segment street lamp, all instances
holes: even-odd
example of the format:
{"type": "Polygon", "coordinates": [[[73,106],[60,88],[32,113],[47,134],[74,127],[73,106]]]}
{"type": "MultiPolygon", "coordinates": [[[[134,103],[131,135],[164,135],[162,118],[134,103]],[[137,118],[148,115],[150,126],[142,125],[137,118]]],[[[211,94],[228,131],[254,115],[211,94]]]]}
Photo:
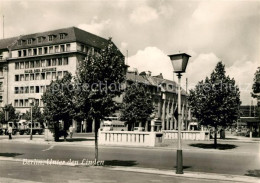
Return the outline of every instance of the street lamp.
{"type": "Polygon", "coordinates": [[[32,116],[33,104],[35,99],[33,98],[29,98],[29,100],[28,98],[31,109],[31,129],[30,136],[30,140],[32,140],[33,136],[32,138],[33,126],[33,120],[32,116]]]}
{"type": "Polygon", "coordinates": [[[186,67],[188,63],[189,57],[191,57],[191,56],[185,53],[178,53],[180,54],[167,55],[170,57],[171,61],[174,71],[174,73],[177,73],[178,79],[178,139],[177,158],[177,163],[176,174],[183,174],[183,160],[182,154],[181,135],[181,116],[182,118],[181,111],[181,73],[184,73],[186,69],[186,67]]]}

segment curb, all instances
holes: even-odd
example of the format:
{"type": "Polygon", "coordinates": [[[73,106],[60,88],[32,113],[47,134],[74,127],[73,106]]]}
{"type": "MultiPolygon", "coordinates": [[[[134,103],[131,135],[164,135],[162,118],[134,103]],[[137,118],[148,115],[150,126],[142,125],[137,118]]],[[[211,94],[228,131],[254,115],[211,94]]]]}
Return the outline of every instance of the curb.
{"type": "MultiPolygon", "coordinates": [[[[97,168],[100,169],[104,168],[109,170],[118,171],[134,172],[139,173],[154,174],[171,176],[187,178],[198,179],[203,179],[215,181],[240,182],[249,183],[253,183],[260,182],[260,179],[255,177],[245,176],[226,174],[209,173],[201,172],[197,172],[185,171],[184,174],[177,174],[172,170],[162,170],[150,168],[130,167],[110,166],[101,167],[97,166],[97,167],[94,166],[93,168],[97,168]]],[[[9,157],[0,157],[0,161],[8,161],[19,162],[23,162],[23,159],[17,159],[9,157]]],[[[90,166],[83,165],[63,164],[61,165],[55,165],[58,166],[71,166],[75,167],[76,166],[88,167],[90,166]]],[[[37,161],[45,162],[47,164],[47,160],[43,160],[37,159],[37,161]]]]}
{"type": "MultiPolygon", "coordinates": [[[[82,142],[80,143],[66,142],[62,142],[44,141],[36,141],[13,139],[11,141],[7,139],[2,139],[0,142],[9,143],[14,143],[27,144],[44,145],[63,146],[67,146],[84,147],[82,146],[89,147],[95,147],[94,142],[92,143],[86,143],[82,142]]],[[[137,149],[158,150],[170,151],[171,150],[177,150],[177,148],[176,147],[162,146],[153,147],[145,146],[133,146],[115,145],[99,145],[100,148],[129,148],[133,149],[133,148],[137,149]]],[[[235,153],[250,154],[253,152],[238,152],[230,150],[225,150],[225,151],[217,149],[199,149],[191,148],[193,149],[188,148],[184,148],[181,150],[186,151],[190,151],[201,152],[201,151],[205,152],[209,152],[228,153],[235,153]]]]}

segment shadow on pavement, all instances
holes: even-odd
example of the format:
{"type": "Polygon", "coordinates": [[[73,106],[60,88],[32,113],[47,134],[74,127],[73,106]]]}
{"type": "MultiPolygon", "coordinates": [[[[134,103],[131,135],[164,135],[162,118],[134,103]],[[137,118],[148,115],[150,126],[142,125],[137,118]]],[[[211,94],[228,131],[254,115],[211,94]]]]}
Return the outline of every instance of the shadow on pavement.
{"type": "Polygon", "coordinates": [[[249,173],[245,174],[247,176],[260,177],[260,170],[248,170],[247,172],[249,173]]]}
{"type": "Polygon", "coordinates": [[[9,157],[13,157],[18,156],[23,154],[17,153],[0,153],[0,156],[9,157]]]}
{"type": "MultiPolygon", "coordinates": [[[[66,138],[66,142],[75,142],[88,141],[94,141],[94,139],[78,138],[74,138],[70,139],[71,138],[67,139],[66,138]]],[[[61,139],[57,142],[65,142],[64,139],[61,139]]]]}
{"type": "Polygon", "coordinates": [[[126,160],[127,161],[119,160],[108,160],[104,162],[104,165],[107,166],[133,166],[137,165],[136,161],[126,160]]]}
{"type": "MultiPolygon", "coordinates": [[[[195,147],[206,149],[215,149],[214,147],[214,144],[209,144],[197,143],[195,144],[189,144],[190,146],[195,147]]],[[[233,149],[237,147],[236,145],[230,144],[217,144],[217,148],[216,149],[223,150],[233,149]]]]}
{"type": "MultiPolygon", "coordinates": [[[[187,169],[192,167],[191,166],[183,166],[183,169],[187,169]]],[[[175,170],[177,167],[178,166],[174,166],[175,170]]]]}

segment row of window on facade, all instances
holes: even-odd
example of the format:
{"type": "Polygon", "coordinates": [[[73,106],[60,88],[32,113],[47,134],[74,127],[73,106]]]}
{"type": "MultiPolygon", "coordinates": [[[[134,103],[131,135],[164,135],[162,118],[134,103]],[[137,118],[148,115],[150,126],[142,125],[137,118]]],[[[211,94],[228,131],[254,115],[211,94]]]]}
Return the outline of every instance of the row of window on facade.
{"type": "MultiPolygon", "coordinates": [[[[36,38],[30,38],[26,40],[18,40],[17,44],[19,45],[17,46],[21,46],[23,42],[26,42],[28,46],[29,45],[30,45],[34,43],[35,40],[36,42],[36,38]]],[[[47,38],[44,36],[41,36],[37,37],[37,43],[41,43],[47,38]]],[[[48,41],[52,41],[58,38],[57,35],[48,35],[48,41]]],[[[60,33],[59,35],[59,39],[65,39],[65,38],[67,34],[68,33],[60,33]]]]}
{"type": "Polygon", "coordinates": [[[68,44],[64,45],[47,46],[46,47],[32,48],[21,50],[18,51],[18,57],[22,57],[31,56],[47,54],[63,52],[67,52],[70,51],[70,44],[68,44]]]}
{"type": "Polygon", "coordinates": [[[51,80],[60,79],[68,73],[68,71],[59,71],[57,72],[45,72],[39,73],[23,74],[19,74],[15,75],[15,81],[25,81],[42,80],[51,80]]]}
{"type": "Polygon", "coordinates": [[[14,93],[17,94],[21,94],[36,93],[44,93],[49,86],[50,85],[43,85],[41,86],[29,86],[15,87],[14,89],[14,93]]]}
{"type": "MultiPolygon", "coordinates": [[[[14,107],[30,107],[29,99],[15,99],[14,102],[14,107]]],[[[43,106],[43,102],[42,99],[36,99],[34,100],[35,104],[35,105],[42,106],[43,106]]]]}
{"type": "Polygon", "coordinates": [[[65,57],[61,58],[57,58],[42,60],[33,61],[17,62],[15,63],[15,67],[16,71],[18,69],[25,69],[32,68],[43,67],[56,66],[67,65],[69,64],[68,57],[65,57]]]}

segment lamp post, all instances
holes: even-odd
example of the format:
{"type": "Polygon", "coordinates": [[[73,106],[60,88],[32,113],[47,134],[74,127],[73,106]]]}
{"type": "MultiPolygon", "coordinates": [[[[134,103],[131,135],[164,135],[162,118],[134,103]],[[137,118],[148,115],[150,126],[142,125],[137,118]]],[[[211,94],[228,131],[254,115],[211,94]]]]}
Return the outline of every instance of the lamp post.
{"type": "Polygon", "coordinates": [[[32,131],[33,127],[33,121],[32,114],[33,104],[35,99],[33,98],[29,98],[29,100],[28,98],[31,109],[31,130],[30,135],[30,139],[31,141],[33,137],[32,134],[33,129],[32,131]]]}
{"type": "Polygon", "coordinates": [[[176,174],[183,174],[183,159],[182,153],[181,134],[181,116],[182,118],[181,109],[181,73],[184,73],[186,69],[186,67],[188,63],[189,57],[191,57],[191,56],[185,53],[178,53],[180,54],[167,55],[170,57],[171,61],[174,71],[174,73],[177,73],[178,79],[178,139],[177,158],[177,163],[176,174]]]}

